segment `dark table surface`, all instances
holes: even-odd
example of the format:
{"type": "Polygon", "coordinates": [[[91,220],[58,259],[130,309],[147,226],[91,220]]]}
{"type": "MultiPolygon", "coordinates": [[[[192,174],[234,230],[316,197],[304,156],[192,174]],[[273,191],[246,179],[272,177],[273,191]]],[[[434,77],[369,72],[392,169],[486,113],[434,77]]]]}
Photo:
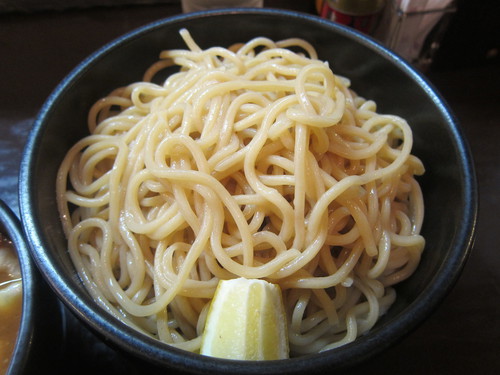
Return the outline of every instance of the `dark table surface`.
{"type": "MultiPolygon", "coordinates": [[[[452,291],[433,314],[419,327],[391,349],[346,372],[350,374],[374,373],[379,374],[500,374],[500,229],[498,220],[500,209],[500,64],[487,62],[480,64],[441,64],[438,70],[432,68],[425,74],[445,99],[458,118],[469,142],[474,156],[480,194],[480,209],[475,246],[459,280],[452,291]]],[[[56,11],[17,12],[0,15],[0,196],[14,211],[18,212],[17,191],[18,173],[23,147],[35,117],[43,102],[61,79],[84,58],[106,43],[128,31],[145,24],[180,12],[180,6],[176,1],[153,5],[69,9],[56,11]]],[[[315,12],[311,1],[270,1],[265,2],[266,6],[287,8],[307,12],[315,12]]],[[[68,357],[73,361],[81,360],[76,352],[76,346],[82,351],[95,344],[91,340],[69,347],[68,357]]],[[[56,361],[49,373],[60,372],[56,361]]],[[[79,337],[86,337],[86,333],[79,333],[79,337]]]]}

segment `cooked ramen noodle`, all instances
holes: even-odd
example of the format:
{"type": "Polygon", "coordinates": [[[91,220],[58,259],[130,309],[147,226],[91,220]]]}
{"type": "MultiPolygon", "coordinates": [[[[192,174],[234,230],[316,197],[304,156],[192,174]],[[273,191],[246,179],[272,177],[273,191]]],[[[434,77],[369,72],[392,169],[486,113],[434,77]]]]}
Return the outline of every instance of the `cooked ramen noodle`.
{"type": "Polygon", "coordinates": [[[0,374],[6,374],[16,341],[21,317],[22,305],[22,286],[20,265],[12,243],[4,236],[0,232],[0,374]]]}
{"type": "Polygon", "coordinates": [[[407,122],[396,115],[378,114],[376,103],[352,92],[349,80],[333,73],[308,42],[295,38],[275,42],[263,37],[226,48],[200,48],[185,29],[180,32],[188,48],[162,51],[159,60],[146,71],[142,81],[117,89],[95,103],[88,113],[89,135],[76,143],[67,153],[57,176],[57,200],[72,260],[89,293],[110,314],[154,338],[189,351],[198,352],[208,307],[219,280],[239,277],[264,279],[280,286],[286,308],[291,355],[296,356],[330,349],[349,343],[372,328],[397,297],[393,285],[409,277],[417,267],[425,242],[420,233],[424,209],[421,191],[415,177],[425,172],[421,161],[412,154],[412,132],[407,122]],[[164,71],[174,71],[165,78],[158,79],[164,71]]]}

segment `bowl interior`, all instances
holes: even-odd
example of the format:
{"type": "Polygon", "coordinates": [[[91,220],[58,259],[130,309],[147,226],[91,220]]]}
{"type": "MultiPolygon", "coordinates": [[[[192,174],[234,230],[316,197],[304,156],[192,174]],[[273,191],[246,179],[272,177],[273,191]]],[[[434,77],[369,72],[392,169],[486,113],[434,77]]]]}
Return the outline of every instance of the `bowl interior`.
{"type": "Polygon", "coordinates": [[[23,288],[22,314],[14,351],[11,358],[7,374],[16,374],[36,372],[42,368],[49,369],[48,363],[51,355],[61,355],[63,345],[63,333],[59,301],[49,290],[32,260],[28,248],[19,219],[15,216],[13,212],[4,202],[0,200],[0,232],[10,239],[17,253],[21,269],[23,288]],[[46,341],[49,337],[53,345],[47,349],[46,341]],[[50,321],[50,326],[46,323],[50,321]]]}
{"type": "Polygon", "coordinates": [[[282,372],[286,368],[291,374],[325,367],[340,368],[364,359],[393,343],[417,325],[438,303],[448,291],[460,272],[471,244],[477,205],[475,179],[468,147],[455,120],[440,97],[423,78],[399,58],[371,40],[348,29],[316,17],[284,11],[264,10],[215,11],[178,16],[150,24],[111,43],[92,55],[80,65],[57,87],[40,112],[28,141],[21,166],[20,195],[22,217],[35,260],[51,285],[71,309],[92,327],[124,349],[158,364],[200,372],[207,370],[222,373],[282,372]],[[426,206],[425,220],[422,232],[427,244],[420,267],[412,277],[397,287],[398,300],[370,333],[351,344],[336,350],[335,356],[328,353],[314,355],[314,362],[306,358],[255,364],[249,367],[237,361],[214,360],[173,349],[143,336],[113,319],[96,306],[82,286],[67,254],[66,243],[59,220],[55,197],[55,178],[58,167],[69,147],[86,133],[86,116],[91,105],[114,88],[139,80],[148,66],[157,60],[160,50],[185,47],[177,30],[186,27],[200,47],[206,48],[217,45],[226,46],[258,36],[265,36],[275,40],[296,37],[304,38],[316,47],[320,58],[329,62],[334,72],[351,79],[353,89],[361,95],[377,102],[379,112],[396,114],[407,119],[414,132],[414,154],[421,158],[426,168],[426,174],[420,179],[426,206]]]}

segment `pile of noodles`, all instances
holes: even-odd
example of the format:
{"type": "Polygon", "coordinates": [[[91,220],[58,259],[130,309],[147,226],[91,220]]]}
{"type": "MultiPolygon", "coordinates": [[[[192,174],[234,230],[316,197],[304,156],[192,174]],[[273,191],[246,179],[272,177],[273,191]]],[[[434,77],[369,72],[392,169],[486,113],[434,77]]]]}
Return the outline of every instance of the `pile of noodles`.
{"type": "Polygon", "coordinates": [[[88,115],[89,135],[74,145],[61,165],[57,180],[57,198],[71,257],[82,281],[95,300],[117,318],[157,339],[196,353],[199,349],[207,311],[219,279],[240,277],[265,279],[281,286],[287,315],[291,356],[331,349],[347,343],[369,330],[396,299],[392,285],[410,276],[417,267],[425,243],[420,233],[424,209],[421,191],[414,177],[425,172],[421,161],[411,154],[412,132],[406,121],[398,116],[377,114],[375,101],[364,99],[349,89],[349,80],[333,74],[327,63],[319,60],[313,47],[300,38],[276,42],[261,37],[228,49],[217,47],[201,50],[186,30],[180,30],[188,49],[163,51],[159,60],[145,73],[144,81],[120,88],[94,104],[88,115]],[[174,64],[181,68],[160,84],[151,83],[157,72],[174,64]]]}

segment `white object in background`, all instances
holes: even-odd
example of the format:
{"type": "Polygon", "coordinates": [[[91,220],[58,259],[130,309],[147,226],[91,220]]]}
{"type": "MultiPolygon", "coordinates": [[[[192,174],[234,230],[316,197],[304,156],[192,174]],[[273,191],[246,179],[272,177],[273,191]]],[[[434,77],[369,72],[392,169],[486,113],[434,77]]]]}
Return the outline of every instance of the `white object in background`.
{"type": "Polygon", "coordinates": [[[259,7],[259,8],[263,7],[263,0],[182,0],[182,11],[185,13],[210,9],[223,8],[246,7],[259,7]]]}
{"type": "Polygon", "coordinates": [[[409,61],[414,62],[419,58],[426,39],[430,32],[447,12],[452,11],[451,6],[454,0],[392,0],[392,5],[388,4],[387,11],[381,23],[381,27],[376,37],[386,44],[390,48],[409,61]]]}
{"type": "Polygon", "coordinates": [[[401,2],[400,9],[407,14],[422,14],[418,17],[408,17],[405,30],[403,29],[398,44],[394,47],[401,52],[408,60],[412,61],[418,58],[423,45],[428,34],[443,16],[442,10],[449,6],[452,0],[439,0],[415,1],[407,0],[401,2]]]}

